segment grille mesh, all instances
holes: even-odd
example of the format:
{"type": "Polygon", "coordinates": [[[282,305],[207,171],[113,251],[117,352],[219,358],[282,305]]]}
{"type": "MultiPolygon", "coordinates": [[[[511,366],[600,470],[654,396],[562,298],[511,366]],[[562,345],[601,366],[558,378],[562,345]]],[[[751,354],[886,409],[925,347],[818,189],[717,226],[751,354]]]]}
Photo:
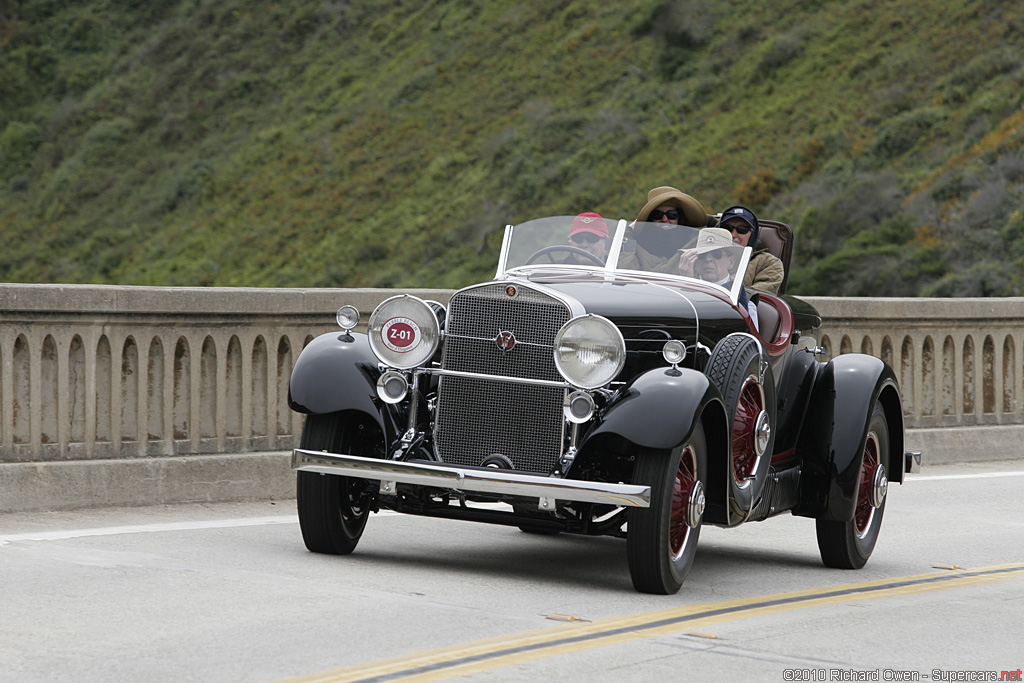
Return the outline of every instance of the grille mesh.
{"type": "MultiPolygon", "coordinates": [[[[516,469],[547,474],[552,471],[561,453],[564,423],[562,411],[563,389],[531,386],[467,378],[445,377],[441,380],[437,410],[435,441],[441,461],[462,465],[480,465],[487,456],[498,453],[510,459],[516,469]]],[[[521,286],[516,297],[508,297],[504,284],[493,284],[458,293],[449,304],[442,364],[445,369],[503,376],[561,381],[553,360],[553,340],[559,329],[569,318],[569,310],[562,302],[521,286]],[[493,340],[503,330],[515,334],[517,344],[503,352],[493,340]]]]}

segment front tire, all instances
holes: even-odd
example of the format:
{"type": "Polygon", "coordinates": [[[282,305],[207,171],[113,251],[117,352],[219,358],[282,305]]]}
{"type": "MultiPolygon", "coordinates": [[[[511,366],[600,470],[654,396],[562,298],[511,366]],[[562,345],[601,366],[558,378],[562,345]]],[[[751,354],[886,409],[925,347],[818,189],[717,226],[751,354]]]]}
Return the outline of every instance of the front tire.
{"type": "Polygon", "coordinates": [[[627,558],[634,587],[638,592],[669,595],[676,593],[690,570],[696,552],[703,512],[704,488],[706,484],[706,441],[702,425],[698,422],[689,439],[682,447],[669,451],[646,451],[638,455],[634,468],[634,483],[651,485],[651,504],[649,508],[631,508],[628,513],[627,540],[627,558]]]}
{"type": "MultiPolygon", "coordinates": [[[[373,488],[364,480],[341,476],[301,471],[297,472],[297,508],[302,536],[307,549],[313,552],[340,555],[351,554],[359,542],[375,498],[373,488]]],[[[374,439],[379,433],[375,424],[362,422],[355,418],[334,414],[306,416],[299,447],[304,449],[356,455],[374,456],[374,439]]]]}
{"type": "Polygon", "coordinates": [[[872,553],[878,537],[886,501],[886,487],[884,480],[890,463],[888,426],[881,404],[875,403],[866,437],[854,517],[850,521],[816,520],[817,541],[822,560],[826,567],[846,569],[859,569],[863,567],[872,553]]]}

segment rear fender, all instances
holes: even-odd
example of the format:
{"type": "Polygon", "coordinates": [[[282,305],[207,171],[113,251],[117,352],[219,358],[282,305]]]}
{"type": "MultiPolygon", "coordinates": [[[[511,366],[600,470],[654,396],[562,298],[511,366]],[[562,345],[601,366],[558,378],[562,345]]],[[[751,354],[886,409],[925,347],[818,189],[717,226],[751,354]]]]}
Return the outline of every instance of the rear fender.
{"type": "Polygon", "coordinates": [[[877,400],[882,406],[889,428],[889,463],[886,474],[892,482],[901,482],[903,477],[904,428],[901,402],[896,377],[888,365],[876,357],[860,354],[844,354],[821,366],[815,380],[810,403],[797,446],[797,453],[802,466],[800,503],[793,514],[837,521],[848,521],[853,518],[867,431],[873,407],[877,400]]]}
{"type": "Polygon", "coordinates": [[[288,404],[293,411],[308,414],[324,414],[343,411],[356,411],[370,416],[379,426],[390,443],[398,432],[399,417],[391,407],[381,401],[376,395],[376,381],[380,374],[376,356],[372,353],[366,334],[356,333],[333,332],[318,336],[304,348],[295,362],[289,383],[288,404]]]}

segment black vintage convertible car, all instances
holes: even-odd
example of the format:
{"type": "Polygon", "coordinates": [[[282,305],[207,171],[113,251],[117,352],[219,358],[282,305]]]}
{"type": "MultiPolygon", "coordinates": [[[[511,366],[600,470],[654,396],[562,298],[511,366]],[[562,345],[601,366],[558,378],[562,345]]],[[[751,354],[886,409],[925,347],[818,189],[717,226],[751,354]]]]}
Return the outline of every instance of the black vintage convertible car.
{"type": "MultiPolygon", "coordinates": [[[[880,530],[889,482],[899,482],[919,461],[919,454],[904,452],[902,401],[893,370],[876,357],[849,353],[824,362],[815,338],[821,321],[813,307],[792,296],[745,293],[741,282],[751,249],[721,243],[714,229],[675,231],[679,249],[676,259],[654,263],[637,253],[637,237],[659,225],[605,220],[586,250],[567,239],[573,216],[542,218],[506,228],[495,279],[454,292],[447,306],[401,293],[382,302],[370,316],[365,333],[356,332],[360,313],[346,305],[336,315],[342,331],[318,336],[299,355],[290,380],[289,404],[306,415],[300,446],[293,454],[301,532],[306,546],[316,553],[349,554],[356,548],[370,513],[380,510],[517,526],[528,532],[623,536],[632,582],[639,592],[676,593],[693,562],[702,523],[730,527],[787,512],[815,519],[820,557],[829,568],[860,568],[870,557],[880,530]]],[[[762,220],[760,239],[788,265],[793,234],[785,224],[762,220]]]]}

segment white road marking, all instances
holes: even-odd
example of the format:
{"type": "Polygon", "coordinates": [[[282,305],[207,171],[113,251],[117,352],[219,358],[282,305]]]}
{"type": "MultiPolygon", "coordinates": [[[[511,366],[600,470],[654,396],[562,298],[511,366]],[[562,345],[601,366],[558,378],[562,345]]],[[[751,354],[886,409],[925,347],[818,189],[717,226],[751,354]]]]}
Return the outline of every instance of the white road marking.
{"type": "Polygon", "coordinates": [[[1024,476],[1024,471],[1018,471],[1016,472],[997,472],[955,475],[917,476],[908,477],[906,481],[929,481],[952,480],[974,479],[993,478],[1018,477],[1024,476]]]}
{"type": "Polygon", "coordinates": [[[68,540],[78,538],[127,534],[226,528],[280,524],[291,524],[299,522],[294,514],[286,516],[276,516],[185,522],[164,523],[71,530],[43,531],[4,535],[0,535],[0,546],[11,542],[26,541],[68,540]]]}
{"type": "MultiPolygon", "coordinates": [[[[127,534],[168,532],[228,528],[282,524],[298,524],[296,515],[287,515],[186,522],[163,523],[68,530],[44,531],[0,535],[0,546],[17,541],[32,541],[65,540],[79,538],[127,534]]],[[[381,510],[376,516],[390,516],[399,514],[388,510],[381,510]]]]}

